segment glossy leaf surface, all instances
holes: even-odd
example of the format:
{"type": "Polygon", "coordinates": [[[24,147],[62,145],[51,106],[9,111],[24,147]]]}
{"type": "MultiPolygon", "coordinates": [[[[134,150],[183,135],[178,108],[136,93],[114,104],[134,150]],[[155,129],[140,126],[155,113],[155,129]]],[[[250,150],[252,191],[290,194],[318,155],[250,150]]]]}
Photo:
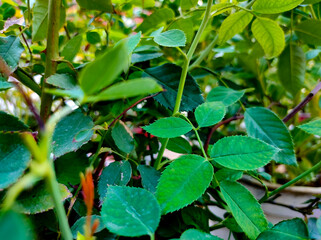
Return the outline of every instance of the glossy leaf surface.
{"type": "Polygon", "coordinates": [[[195,113],[195,117],[199,127],[206,127],[211,126],[217,123],[223,119],[225,115],[226,111],[225,105],[221,102],[206,102],[196,108],[195,113]]]}
{"type": "Polygon", "coordinates": [[[222,102],[225,106],[229,106],[233,104],[239,100],[244,94],[244,91],[237,91],[230,88],[220,86],[212,89],[209,93],[206,99],[207,102],[222,102]]]}
{"type": "Polygon", "coordinates": [[[299,128],[311,134],[312,134],[316,135],[321,136],[321,119],[317,119],[319,120],[312,121],[302,125],[298,126],[298,128],[299,128]]]}

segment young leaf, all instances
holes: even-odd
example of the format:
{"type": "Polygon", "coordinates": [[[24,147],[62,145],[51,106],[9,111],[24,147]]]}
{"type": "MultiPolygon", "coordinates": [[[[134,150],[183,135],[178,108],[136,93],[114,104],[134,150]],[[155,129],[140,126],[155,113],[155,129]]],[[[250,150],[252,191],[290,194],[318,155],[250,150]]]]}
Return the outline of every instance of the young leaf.
{"type": "Polygon", "coordinates": [[[139,79],[135,79],[129,80],[125,82],[121,82],[113,85],[100,93],[96,96],[91,97],[93,101],[100,101],[113,100],[132,97],[143,95],[146,95],[162,91],[163,90],[161,86],[154,80],[150,78],[137,78],[139,79]]]}
{"type": "Polygon", "coordinates": [[[180,157],[170,164],[163,172],[160,179],[159,183],[157,187],[156,195],[157,199],[161,206],[162,213],[165,214],[178,210],[182,208],[196,200],[203,194],[209,185],[212,179],[213,175],[213,168],[211,164],[205,159],[197,155],[185,155],[180,157]]]}
{"type": "Polygon", "coordinates": [[[11,115],[6,113],[7,112],[0,111],[0,132],[5,131],[16,131],[27,130],[29,127],[22,122],[17,118],[11,115]]]}
{"type": "Polygon", "coordinates": [[[226,137],[221,139],[215,143],[211,150],[211,154],[210,155],[213,160],[219,164],[227,168],[238,170],[254,170],[265,165],[270,162],[270,161],[277,151],[274,147],[254,138],[243,136],[232,136],[230,137],[226,137]]]}
{"type": "Polygon", "coordinates": [[[184,32],[180,30],[176,29],[172,29],[174,30],[169,30],[167,31],[156,35],[153,40],[159,45],[167,47],[180,47],[185,46],[186,42],[186,38],[184,32]]]}
{"type": "Polygon", "coordinates": [[[295,27],[295,31],[300,40],[304,41],[307,44],[315,45],[316,46],[320,46],[321,44],[321,33],[319,30],[321,26],[321,22],[320,20],[308,19],[310,20],[303,21],[295,27]]]}
{"type": "Polygon", "coordinates": [[[213,125],[217,123],[223,119],[226,113],[226,109],[222,102],[207,102],[197,107],[195,111],[195,117],[199,127],[208,127],[213,125]]]}
{"type": "Polygon", "coordinates": [[[281,163],[291,165],[296,165],[296,159],[294,151],[294,145],[292,141],[292,138],[287,128],[281,119],[274,113],[270,110],[265,108],[260,107],[256,107],[247,109],[245,113],[245,122],[248,135],[252,137],[257,138],[275,147],[279,150],[273,158],[277,163],[281,163]]]}
{"type": "Polygon", "coordinates": [[[89,10],[96,10],[106,12],[112,12],[113,10],[113,8],[111,0],[77,0],[77,2],[81,8],[83,8],[89,10]]]}
{"type": "Polygon", "coordinates": [[[82,43],[82,39],[83,39],[81,34],[78,35],[70,39],[66,44],[63,49],[61,53],[61,56],[64,57],[65,60],[72,62],[75,57],[79,51],[82,43]]]}
{"type": "Polygon", "coordinates": [[[23,216],[23,215],[16,213],[12,211],[8,211],[10,212],[5,212],[1,214],[0,219],[0,239],[17,240],[31,240],[35,239],[33,234],[31,225],[28,220],[28,219],[23,216]]]}
{"type": "Polygon", "coordinates": [[[142,183],[143,187],[147,190],[154,194],[155,194],[156,190],[156,187],[158,183],[161,173],[154,168],[150,166],[143,165],[139,165],[137,168],[141,175],[142,183]]]}
{"type": "Polygon", "coordinates": [[[162,138],[172,138],[180,136],[187,133],[192,130],[192,126],[187,122],[184,120],[180,118],[174,117],[167,117],[169,118],[164,118],[157,120],[153,123],[147,126],[145,126],[142,128],[151,134],[162,138]]]}
{"type": "Polygon", "coordinates": [[[219,31],[219,44],[223,44],[235,35],[242,32],[245,28],[251,21],[253,17],[253,15],[246,11],[242,11],[242,10],[233,14],[232,14],[226,18],[223,22],[219,31]]]}
{"type": "MultiPolygon", "coordinates": [[[[75,240],[77,237],[78,231],[80,234],[84,234],[84,226],[86,223],[87,217],[81,217],[75,222],[71,228],[72,235],[75,240]]],[[[105,228],[104,224],[103,224],[101,216],[97,215],[92,215],[91,218],[92,225],[97,218],[99,220],[99,224],[96,230],[95,229],[95,233],[97,233],[101,231],[105,228]]]]}
{"type": "Polygon", "coordinates": [[[19,38],[14,36],[9,36],[7,37],[0,37],[0,56],[8,65],[11,69],[13,69],[17,67],[21,55],[24,50],[24,48],[21,43],[19,38]]]}
{"type": "Polygon", "coordinates": [[[118,161],[110,164],[106,167],[105,167],[100,176],[98,184],[98,192],[100,196],[101,201],[102,200],[106,197],[106,193],[109,186],[125,186],[129,181],[131,177],[132,173],[132,169],[130,163],[127,161],[118,161]]]}
{"type": "Polygon", "coordinates": [[[107,196],[102,206],[101,214],[103,222],[109,231],[122,236],[135,237],[146,235],[153,235],[157,228],[160,220],[160,208],[158,203],[153,194],[144,189],[131,187],[110,186],[107,191],[107,196]]]}
{"type": "Polygon", "coordinates": [[[112,137],[117,147],[122,151],[126,153],[130,153],[134,148],[135,147],[134,142],[133,135],[130,130],[124,123],[119,121],[120,122],[117,122],[112,130],[112,137]]]}
{"type": "Polygon", "coordinates": [[[185,139],[181,137],[178,137],[174,138],[170,138],[167,144],[167,149],[174,152],[184,154],[191,154],[192,152],[192,148],[190,143],[185,139]]]}
{"type": "Polygon", "coordinates": [[[224,198],[232,214],[239,225],[243,230],[248,237],[252,240],[256,239],[260,233],[266,230],[268,226],[268,223],[265,217],[260,205],[251,193],[243,186],[239,183],[230,181],[224,181],[220,183],[220,188],[224,198]]]}
{"type": "Polygon", "coordinates": [[[85,116],[80,110],[76,110],[70,114],[62,119],[57,125],[54,131],[52,145],[53,145],[52,149],[55,156],[59,157],[69,152],[74,151],[80,148],[84,144],[88,142],[93,134],[93,129],[94,124],[92,120],[89,116],[85,116]],[[86,134],[85,138],[81,139],[81,141],[77,141],[76,138],[79,133],[88,130],[90,134],[86,134]]]}
{"type": "Polygon", "coordinates": [[[85,68],[81,71],[79,79],[79,83],[83,91],[88,95],[93,94],[97,92],[106,87],[115,81],[118,76],[122,72],[128,67],[128,58],[123,56],[128,56],[128,50],[125,42],[121,42],[123,43],[118,44],[113,48],[107,51],[103,54],[96,58],[96,60],[86,65],[85,68]]]}
{"type": "Polygon", "coordinates": [[[282,53],[279,58],[278,67],[278,73],[279,79],[285,90],[291,93],[295,97],[296,95],[301,89],[304,85],[306,66],[305,53],[301,47],[293,44],[289,44],[282,53]]]}
{"type": "Polygon", "coordinates": [[[18,180],[18,179],[23,173],[28,166],[31,159],[30,151],[25,147],[19,134],[11,133],[10,134],[0,133],[0,170],[1,168],[0,177],[0,189],[3,189],[7,187],[18,180]]]}
{"type": "MultiPolygon", "coordinates": [[[[254,36],[263,48],[266,55],[268,59],[276,57],[283,51],[285,44],[285,38],[283,30],[280,27],[276,22],[267,18],[257,18],[252,24],[251,28],[254,36]]],[[[280,2],[282,1],[277,1],[280,2]]]]}
{"type": "Polygon", "coordinates": [[[201,231],[196,229],[188,229],[181,235],[180,240],[192,240],[190,239],[197,240],[223,240],[220,238],[207,233],[201,231]]]}
{"type": "Polygon", "coordinates": [[[298,126],[297,127],[311,134],[321,136],[321,119],[317,119],[319,120],[312,121],[308,123],[298,126]]]}
{"type": "MultiPolygon", "coordinates": [[[[159,103],[168,108],[173,110],[174,108],[177,94],[179,85],[179,80],[182,72],[182,68],[176,65],[168,63],[157,67],[151,68],[146,69],[144,73],[143,72],[143,77],[152,77],[156,79],[163,87],[166,91],[163,92],[155,97],[155,98],[159,103]]],[[[186,80],[181,103],[180,111],[191,111],[204,102],[201,92],[197,83],[193,77],[188,73],[186,80]]]]}
{"type": "MultiPolygon", "coordinates": [[[[30,191],[26,191],[24,192],[17,198],[16,203],[17,209],[20,212],[27,214],[35,214],[47,211],[54,208],[54,203],[51,196],[50,192],[48,192],[47,188],[44,184],[40,184],[35,187],[30,191]]],[[[59,189],[61,197],[61,201],[63,201],[71,197],[72,195],[65,185],[59,184],[59,189]]]]}
{"type": "Polygon", "coordinates": [[[280,222],[274,226],[270,229],[266,230],[260,234],[257,240],[263,240],[278,239],[299,240],[306,240],[310,239],[309,234],[307,227],[305,223],[302,219],[296,218],[293,219],[280,222]]]}
{"type": "Polygon", "coordinates": [[[304,1],[305,0],[281,0],[283,1],[275,0],[257,0],[253,5],[253,10],[259,13],[268,14],[273,14],[285,12],[290,10],[296,7],[304,1]]]}
{"type": "Polygon", "coordinates": [[[220,86],[212,89],[209,93],[206,99],[207,102],[222,102],[226,107],[231,105],[238,101],[244,94],[245,93],[242,89],[242,91],[237,91],[230,88],[220,86]]]}

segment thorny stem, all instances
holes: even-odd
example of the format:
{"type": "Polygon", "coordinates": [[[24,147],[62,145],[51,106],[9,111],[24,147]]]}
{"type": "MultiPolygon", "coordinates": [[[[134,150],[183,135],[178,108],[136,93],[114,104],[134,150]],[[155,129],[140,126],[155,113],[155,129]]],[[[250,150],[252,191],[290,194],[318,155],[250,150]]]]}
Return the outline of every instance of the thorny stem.
{"type": "Polygon", "coordinates": [[[48,23],[47,42],[46,57],[46,61],[45,74],[42,83],[41,106],[40,115],[45,123],[46,122],[50,114],[52,103],[52,96],[48,93],[45,92],[45,89],[50,86],[46,82],[47,78],[52,75],[56,72],[57,63],[56,61],[59,57],[58,38],[59,40],[59,28],[60,12],[61,0],[49,0],[48,8],[48,23]]]}

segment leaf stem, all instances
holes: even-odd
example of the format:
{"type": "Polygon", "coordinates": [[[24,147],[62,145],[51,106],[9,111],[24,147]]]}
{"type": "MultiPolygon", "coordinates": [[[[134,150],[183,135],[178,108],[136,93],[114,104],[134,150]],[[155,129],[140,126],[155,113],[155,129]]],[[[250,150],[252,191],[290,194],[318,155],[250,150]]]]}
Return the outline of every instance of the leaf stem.
{"type": "Polygon", "coordinates": [[[42,82],[41,105],[40,115],[45,123],[46,122],[50,114],[52,103],[52,96],[44,91],[50,86],[46,82],[47,78],[52,75],[56,72],[57,63],[56,61],[59,57],[59,50],[58,46],[59,34],[60,9],[61,5],[61,0],[49,0],[48,7],[48,24],[47,41],[46,58],[46,62],[45,73],[44,78],[42,82]]]}
{"type": "Polygon", "coordinates": [[[169,138],[168,138],[164,140],[166,141],[162,144],[162,145],[160,150],[157,156],[157,158],[154,164],[154,168],[157,170],[159,170],[161,161],[165,150],[167,145],[169,141],[169,138]]]}

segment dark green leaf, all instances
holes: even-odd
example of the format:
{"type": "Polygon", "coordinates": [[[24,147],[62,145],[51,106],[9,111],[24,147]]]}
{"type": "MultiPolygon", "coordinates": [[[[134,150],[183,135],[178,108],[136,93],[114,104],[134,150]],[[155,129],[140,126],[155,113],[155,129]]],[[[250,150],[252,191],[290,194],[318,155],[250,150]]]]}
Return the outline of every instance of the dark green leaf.
{"type": "Polygon", "coordinates": [[[99,33],[97,32],[91,31],[93,32],[87,32],[86,35],[87,41],[91,44],[96,44],[100,42],[101,40],[99,33]]]}
{"type": "Polygon", "coordinates": [[[244,91],[236,91],[230,88],[220,86],[211,90],[208,95],[206,99],[207,102],[222,102],[225,106],[229,106],[233,104],[237,101],[244,95],[244,91]]]}
{"type": "Polygon", "coordinates": [[[192,130],[192,126],[187,122],[184,120],[180,118],[174,117],[167,117],[169,118],[164,118],[157,120],[153,123],[147,126],[145,126],[142,128],[151,134],[162,138],[172,138],[180,136],[187,133],[192,130]]]}
{"type": "MultiPolygon", "coordinates": [[[[84,235],[84,227],[86,223],[87,217],[82,217],[78,219],[71,228],[71,232],[72,232],[73,239],[76,239],[77,237],[78,232],[83,235],[84,235]]],[[[95,220],[98,220],[99,222],[99,224],[95,232],[96,233],[100,232],[101,231],[105,228],[104,224],[103,224],[101,216],[96,215],[92,215],[91,218],[91,223],[93,224],[95,220]]]]}
{"type": "MultiPolygon", "coordinates": [[[[163,87],[166,91],[156,96],[155,99],[167,108],[174,109],[176,99],[178,90],[179,82],[182,70],[179,66],[172,64],[166,64],[157,67],[146,69],[143,76],[152,77],[156,79],[163,87]]],[[[195,80],[192,76],[188,74],[186,80],[185,86],[180,107],[180,111],[191,111],[204,102],[198,85],[195,80]]]]}
{"type": "Polygon", "coordinates": [[[118,161],[110,164],[106,167],[103,170],[98,183],[98,192],[100,196],[100,199],[104,199],[106,197],[107,189],[111,186],[125,186],[129,181],[131,177],[132,173],[131,164],[127,161],[118,161]]]}
{"type": "Polygon", "coordinates": [[[310,20],[303,21],[298,25],[295,27],[295,31],[300,40],[304,41],[306,44],[310,44],[314,45],[319,46],[321,45],[321,33],[319,30],[321,26],[321,21],[312,19],[308,19],[310,20]]]}
{"type": "Polygon", "coordinates": [[[305,0],[284,0],[280,1],[276,0],[257,0],[253,5],[253,10],[260,13],[267,14],[274,14],[288,11],[296,7],[304,1],[305,0]]]}
{"type": "Polygon", "coordinates": [[[21,138],[19,134],[11,133],[10,134],[0,133],[0,170],[1,168],[0,177],[0,189],[4,189],[13,183],[17,181],[17,180],[23,173],[28,166],[31,159],[30,151],[24,146],[21,138]]]}
{"type": "Polygon", "coordinates": [[[187,207],[182,209],[181,214],[182,212],[182,218],[185,224],[189,226],[193,226],[200,230],[204,231],[205,232],[209,232],[209,216],[208,212],[200,207],[189,206],[187,207]]]}
{"type": "Polygon", "coordinates": [[[259,107],[254,107],[246,110],[245,115],[245,120],[247,132],[249,136],[257,138],[275,147],[280,150],[275,155],[273,159],[277,162],[290,165],[296,165],[296,159],[294,151],[294,147],[291,136],[287,128],[281,119],[274,113],[270,110],[265,108],[259,107]]]}
{"type": "Polygon", "coordinates": [[[81,8],[83,8],[89,10],[95,10],[107,12],[112,12],[113,10],[113,8],[111,0],[77,0],[77,2],[81,8]]]}
{"type": "Polygon", "coordinates": [[[227,168],[238,170],[253,170],[264,166],[269,163],[277,151],[277,149],[257,139],[249,137],[243,136],[232,136],[223,138],[216,142],[212,148],[210,156],[214,161],[223,166],[227,168]]]}
{"type": "Polygon", "coordinates": [[[19,214],[12,211],[2,213],[0,217],[0,239],[7,240],[31,240],[35,239],[33,234],[31,225],[28,220],[24,216],[19,214]]]}
{"type": "Polygon", "coordinates": [[[63,49],[61,53],[61,56],[64,57],[65,60],[72,62],[75,57],[79,51],[82,43],[82,35],[80,34],[70,39],[66,44],[63,49]]]}
{"type": "Polygon", "coordinates": [[[208,127],[213,125],[217,123],[223,119],[226,113],[226,109],[224,104],[221,102],[206,102],[196,108],[195,113],[195,117],[199,127],[208,127]]]}
{"type": "Polygon", "coordinates": [[[11,115],[6,113],[7,112],[0,111],[0,131],[15,131],[28,130],[29,127],[22,122],[17,118],[11,115]]]}
{"type": "Polygon", "coordinates": [[[147,190],[154,194],[156,191],[156,187],[158,183],[161,173],[154,168],[150,166],[143,165],[139,165],[137,168],[141,175],[142,183],[143,187],[147,190]]]}
{"type": "Polygon", "coordinates": [[[220,238],[207,233],[205,233],[195,229],[188,229],[181,235],[180,240],[213,240],[223,240],[220,238]]]}
{"type": "Polygon", "coordinates": [[[158,203],[153,194],[144,189],[138,188],[128,187],[110,186],[107,191],[107,196],[102,206],[101,215],[104,223],[108,230],[116,234],[123,236],[136,237],[144,235],[153,235],[157,228],[160,220],[160,208],[158,203]]]}
{"type": "Polygon", "coordinates": [[[89,116],[85,116],[80,110],[77,110],[62,119],[57,125],[54,131],[52,144],[53,146],[53,152],[56,157],[60,157],[66,153],[77,150],[84,144],[88,142],[93,134],[93,129],[94,124],[92,120],[89,116]],[[86,130],[90,130],[92,132],[84,139],[80,141],[76,141],[76,138],[79,133],[86,130]]]}
{"type": "Polygon", "coordinates": [[[302,4],[314,4],[320,2],[321,2],[321,0],[304,0],[302,4]]]}
{"type": "MultiPolygon", "coordinates": [[[[47,190],[47,188],[44,184],[40,184],[28,191],[23,192],[18,198],[16,201],[17,209],[18,210],[23,213],[28,214],[35,214],[47,211],[54,208],[54,203],[52,199],[51,193],[47,190]]],[[[61,201],[63,201],[68,198],[72,196],[67,187],[61,184],[59,184],[59,188],[61,197],[61,201]]]]}
{"type": "Polygon", "coordinates": [[[75,88],[76,86],[76,81],[73,76],[72,76],[68,74],[53,74],[55,75],[51,75],[48,79],[47,77],[47,83],[48,83],[56,87],[69,90],[75,88]]]}
{"type": "Polygon", "coordinates": [[[161,206],[162,213],[165,214],[178,210],[182,208],[196,200],[203,194],[209,185],[212,179],[213,175],[213,168],[211,164],[205,159],[197,155],[185,155],[180,157],[170,164],[163,172],[160,179],[159,183],[157,187],[156,196],[161,206]]]}
{"type": "MultiPolygon", "coordinates": [[[[234,170],[226,168],[225,168],[218,170],[215,174],[215,175],[217,182],[219,182],[227,180],[232,181],[236,181],[242,178],[243,174],[243,172],[241,171],[234,170]]],[[[213,180],[214,187],[216,187],[218,186],[216,182],[214,181],[213,180]]]]}
{"type": "Polygon", "coordinates": [[[170,138],[169,140],[166,148],[171,151],[178,153],[185,154],[191,154],[192,152],[192,148],[190,143],[185,139],[181,137],[177,137],[175,138],[170,138]]]}
{"type": "Polygon", "coordinates": [[[0,57],[4,59],[8,65],[9,67],[13,69],[17,67],[21,55],[24,50],[24,48],[21,43],[19,38],[14,36],[10,36],[6,37],[0,37],[0,57]]]}
{"type": "Polygon", "coordinates": [[[124,56],[128,56],[128,50],[125,42],[118,44],[113,48],[107,51],[103,54],[98,57],[94,61],[90,63],[81,71],[79,79],[79,83],[83,90],[87,94],[93,94],[113,83],[120,74],[122,72],[128,67],[128,63],[129,59],[124,56]]]}
{"type": "Polygon", "coordinates": [[[297,127],[311,134],[321,136],[321,119],[317,119],[319,120],[312,121],[308,123],[299,126],[297,127]]]}
{"type": "Polygon", "coordinates": [[[126,153],[130,153],[134,148],[135,147],[134,142],[133,135],[129,128],[122,122],[118,121],[120,122],[117,122],[112,130],[112,137],[117,147],[122,151],[126,153]]]}
{"type": "Polygon", "coordinates": [[[307,227],[305,223],[302,219],[296,218],[294,219],[288,220],[280,222],[270,229],[267,230],[261,233],[257,239],[260,240],[280,239],[285,240],[306,240],[310,239],[307,227]]]}
{"type": "Polygon", "coordinates": [[[172,29],[174,30],[169,30],[165,32],[158,34],[154,37],[154,41],[158,44],[162,46],[169,47],[180,47],[185,46],[186,42],[186,38],[184,32],[180,30],[176,29],[172,29]]]}
{"type": "Polygon", "coordinates": [[[250,239],[256,239],[260,233],[267,229],[268,223],[265,217],[260,205],[254,197],[245,187],[240,184],[236,182],[228,181],[224,181],[220,183],[220,188],[224,198],[232,214],[239,225],[250,239]]]}

